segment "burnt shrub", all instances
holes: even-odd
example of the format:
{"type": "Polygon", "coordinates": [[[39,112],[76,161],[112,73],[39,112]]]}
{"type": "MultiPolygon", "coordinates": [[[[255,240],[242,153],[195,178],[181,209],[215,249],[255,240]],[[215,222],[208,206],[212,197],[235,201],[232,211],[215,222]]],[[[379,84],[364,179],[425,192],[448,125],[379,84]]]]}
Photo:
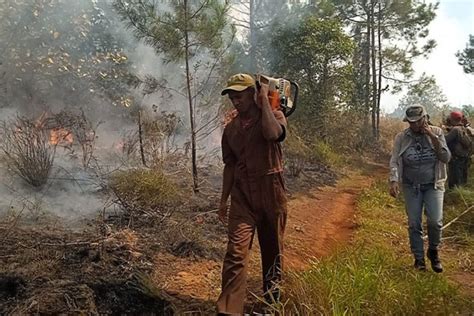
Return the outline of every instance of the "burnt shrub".
{"type": "Polygon", "coordinates": [[[309,163],[311,152],[310,148],[306,145],[303,139],[298,135],[296,131],[291,131],[284,145],[285,146],[284,150],[285,156],[285,163],[290,175],[294,177],[298,177],[303,170],[305,166],[309,163]]]}
{"type": "Polygon", "coordinates": [[[53,164],[56,146],[49,144],[49,132],[30,119],[18,116],[14,122],[2,122],[0,126],[0,135],[3,139],[0,143],[0,151],[4,154],[7,165],[11,171],[18,175],[29,184],[35,187],[39,188],[46,184],[53,164]]]}

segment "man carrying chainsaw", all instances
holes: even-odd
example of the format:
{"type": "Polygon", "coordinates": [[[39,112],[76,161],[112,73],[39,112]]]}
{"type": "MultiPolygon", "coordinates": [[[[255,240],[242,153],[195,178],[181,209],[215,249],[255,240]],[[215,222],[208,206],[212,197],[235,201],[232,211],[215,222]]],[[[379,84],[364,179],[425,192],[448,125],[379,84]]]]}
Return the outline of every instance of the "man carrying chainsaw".
{"type": "Polygon", "coordinates": [[[251,76],[246,74],[236,74],[229,79],[221,95],[228,95],[238,114],[225,128],[222,140],[222,151],[224,164],[223,185],[220,207],[218,212],[219,218],[228,228],[228,244],[222,271],[222,291],[217,302],[218,315],[242,315],[246,293],[246,282],[250,248],[256,231],[261,251],[264,295],[268,302],[278,301],[280,293],[278,287],[282,274],[283,237],[287,216],[286,197],[282,174],[283,168],[281,142],[285,139],[286,133],[287,121],[282,111],[272,109],[268,96],[268,85],[258,82],[251,76]],[[227,203],[229,194],[231,198],[230,210],[227,203]]]}

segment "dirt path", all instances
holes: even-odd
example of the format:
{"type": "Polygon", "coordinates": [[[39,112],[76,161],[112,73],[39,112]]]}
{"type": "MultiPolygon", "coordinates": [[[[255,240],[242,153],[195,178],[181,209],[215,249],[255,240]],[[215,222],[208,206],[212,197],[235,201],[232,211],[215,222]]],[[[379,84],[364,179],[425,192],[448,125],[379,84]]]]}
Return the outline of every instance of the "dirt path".
{"type": "Polygon", "coordinates": [[[304,269],[312,258],[320,258],[331,253],[335,249],[349,241],[355,226],[354,215],[356,199],[361,190],[369,186],[372,181],[369,177],[354,174],[339,181],[336,187],[324,187],[319,190],[314,190],[309,194],[299,194],[290,201],[290,211],[285,242],[286,263],[289,269],[304,269]]]}
{"type": "MultiPolygon", "coordinates": [[[[285,243],[285,261],[287,269],[303,269],[308,266],[311,259],[320,258],[329,254],[339,246],[349,242],[355,227],[355,205],[358,194],[372,183],[376,177],[386,172],[382,167],[374,165],[374,169],[366,175],[351,173],[339,181],[335,187],[325,187],[294,195],[291,199],[289,205],[289,215],[285,243]]],[[[220,279],[221,263],[209,260],[200,260],[196,262],[177,258],[167,258],[157,255],[156,264],[164,268],[158,271],[155,280],[170,294],[187,302],[194,300],[201,306],[203,302],[211,303],[215,301],[220,291],[220,279]],[[163,274],[170,276],[163,279],[163,274]],[[174,262],[172,266],[168,264],[174,262]]],[[[254,243],[250,261],[249,291],[257,295],[261,294],[260,286],[261,282],[260,277],[261,273],[259,251],[257,243],[254,243]]],[[[250,299],[254,296],[249,294],[250,299]]]]}

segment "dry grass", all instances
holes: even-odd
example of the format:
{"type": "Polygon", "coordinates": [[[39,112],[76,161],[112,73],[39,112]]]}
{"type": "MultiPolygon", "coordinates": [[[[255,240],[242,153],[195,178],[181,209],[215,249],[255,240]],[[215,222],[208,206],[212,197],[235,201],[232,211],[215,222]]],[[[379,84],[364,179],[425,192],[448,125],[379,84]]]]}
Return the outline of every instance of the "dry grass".
{"type": "Polygon", "coordinates": [[[398,119],[386,118],[381,118],[380,127],[381,125],[380,134],[380,144],[382,149],[386,152],[391,152],[396,134],[402,131],[408,127],[408,124],[398,119]]]}

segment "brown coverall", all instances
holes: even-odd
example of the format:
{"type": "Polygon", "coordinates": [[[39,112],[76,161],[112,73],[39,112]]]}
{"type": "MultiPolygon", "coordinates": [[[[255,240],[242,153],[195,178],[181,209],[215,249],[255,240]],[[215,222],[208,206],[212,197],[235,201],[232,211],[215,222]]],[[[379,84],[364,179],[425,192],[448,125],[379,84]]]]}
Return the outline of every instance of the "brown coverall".
{"type": "Polygon", "coordinates": [[[263,137],[261,117],[257,119],[251,126],[244,128],[238,116],[226,126],[222,140],[222,149],[224,164],[234,164],[234,179],[231,194],[231,202],[228,227],[228,245],[222,272],[222,292],[217,302],[218,313],[226,315],[243,315],[244,300],[246,295],[246,283],[249,254],[255,231],[257,229],[261,252],[263,279],[263,288],[268,298],[268,294],[278,295],[279,291],[274,291],[273,285],[281,280],[281,276],[283,248],[283,237],[287,215],[285,190],[282,175],[283,169],[281,143],[285,137],[286,125],[286,119],[281,111],[275,111],[274,115],[285,131],[278,141],[268,141],[263,137]]]}

